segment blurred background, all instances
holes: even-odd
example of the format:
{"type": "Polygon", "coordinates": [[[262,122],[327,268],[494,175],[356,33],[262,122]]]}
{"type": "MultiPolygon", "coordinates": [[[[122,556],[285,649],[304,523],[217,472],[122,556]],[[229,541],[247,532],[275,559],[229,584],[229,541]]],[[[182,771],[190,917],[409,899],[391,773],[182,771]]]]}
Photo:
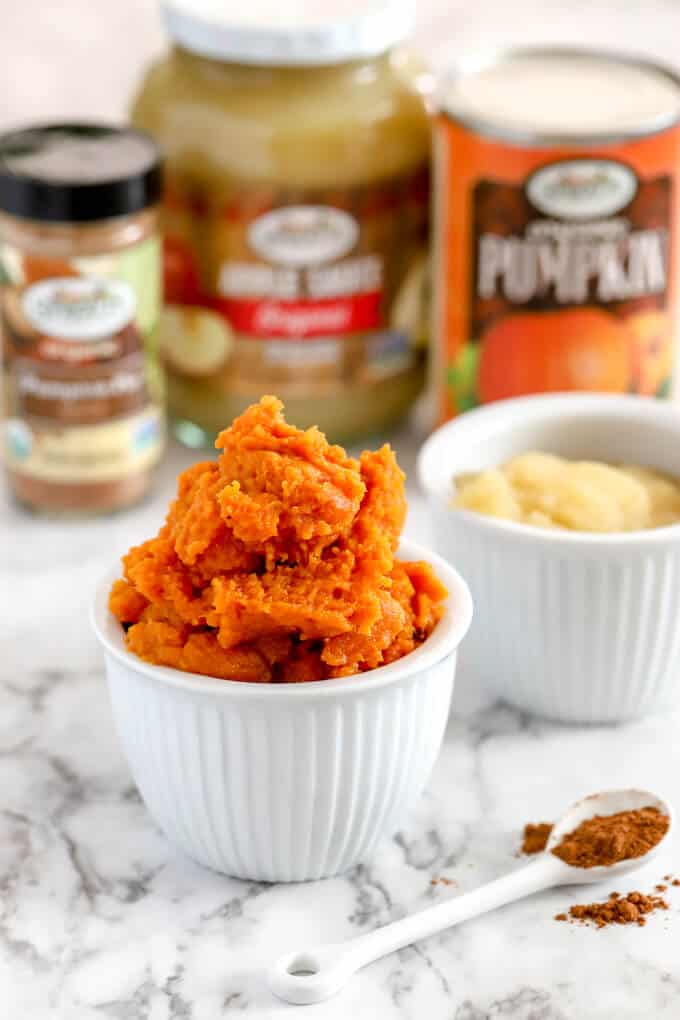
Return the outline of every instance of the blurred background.
{"type": "MultiPolygon", "coordinates": [[[[155,0],[0,0],[2,27],[0,47],[0,127],[14,126],[33,118],[43,121],[66,116],[121,120],[125,115],[127,104],[146,63],[164,49],[165,41],[155,0]]],[[[449,54],[501,43],[562,42],[624,48],[680,67],[680,2],[676,0],[631,0],[544,2],[489,0],[418,0],[418,26],[414,42],[437,63],[449,54]]]]}
{"type": "MultiPolygon", "coordinates": [[[[129,119],[131,104],[146,69],[169,45],[161,23],[160,0],[0,0],[0,131],[28,124],[67,120],[122,122],[129,119]]],[[[569,0],[513,0],[417,0],[417,25],[411,44],[437,72],[457,57],[488,49],[546,43],[608,48],[647,57],[680,70],[680,0],[569,0]]],[[[159,501],[173,484],[176,471],[194,456],[173,446],[173,458],[164,460],[159,501]]],[[[412,473],[416,442],[411,437],[396,444],[406,468],[412,473]]],[[[192,304],[185,296],[168,299],[171,304],[192,304]]],[[[233,415],[223,414],[220,424],[226,423],[233,415]]],[[[277,389],[272,383],[258,391],[277,389]]],[[[297,0],[298,7],[304,8],[305,0],[297,0]]]]}

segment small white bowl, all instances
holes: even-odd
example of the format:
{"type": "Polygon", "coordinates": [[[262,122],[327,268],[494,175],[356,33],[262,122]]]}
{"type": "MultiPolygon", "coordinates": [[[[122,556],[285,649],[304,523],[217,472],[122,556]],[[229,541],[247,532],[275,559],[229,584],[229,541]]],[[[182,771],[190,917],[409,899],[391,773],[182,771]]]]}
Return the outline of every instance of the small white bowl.
{"type": "Polygon", "coordinates": [[[104,648],[107,678],[118,732],[136,783],[152,816],[171,842],[200,863],[235,877],[260,881],[301,881],[335,875],[370,856],[380,838],[394,833],[423,790],[439,750],[449,710],[458,646],[469,628],[473,607],[466,583],[443,559],[407,541],[398,550],[401,559],[427,560],[449,592],[444,615],[429,638],[418,649],[398,661],[354,677],[297,684],[260,684],[217,679],[148,664],[126,650],[122,627],[107,609],[108,590],[121,568],[112,571],[97,591],[92,613],[94,629],[104,648]]]}
{"type": "Polygon", "coordinates": [[[642,464],[680,477],[680,412],[671,404],[634,396],[561,394],[523,398],[491,404],[457,418],[435,431],[421,450],[418,465],[420,481],[428,496],[436,546],[467,577],[476,606],[475,618],[462,659],[462,667],[471,669],[505,700],[529,711],[564,721],[593,722],[621,721],[677,706],[680,702],[680,525],[628,533],[601,534],[541,529],[453,508],[454,476],[498,465],[521,453],[536,449],[572,458],[642,464]]]}

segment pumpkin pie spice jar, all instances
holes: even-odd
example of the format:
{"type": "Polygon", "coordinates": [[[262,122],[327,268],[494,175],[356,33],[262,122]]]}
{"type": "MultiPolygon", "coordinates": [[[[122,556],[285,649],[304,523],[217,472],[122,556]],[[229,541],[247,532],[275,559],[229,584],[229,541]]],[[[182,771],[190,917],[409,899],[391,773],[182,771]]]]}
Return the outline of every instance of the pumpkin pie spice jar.
{"type": "Polygon", "coordinates": [[[39,512],[98,513],[120,509],[144,497],[163,447],[162,382],[153,356],[161,298],[157,207],[162,182],[158,149],[149,137],[135,130],[69,123],[18,131],[0,137],[0,269],[2,288],[4,458],[11,489],[19,502],[39,512]]]}

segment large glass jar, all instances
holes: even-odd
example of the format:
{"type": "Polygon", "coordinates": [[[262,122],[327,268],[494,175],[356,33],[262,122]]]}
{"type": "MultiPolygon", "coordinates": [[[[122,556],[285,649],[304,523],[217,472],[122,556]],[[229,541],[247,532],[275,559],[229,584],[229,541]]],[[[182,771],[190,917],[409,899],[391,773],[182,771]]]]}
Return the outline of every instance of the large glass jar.
{"type": "Polygon", "coordinates": [[[396,45],[408,27],[402,3],[380,3],[355,18],[336,0],[337,22],[324,6],[324,24],[271,29],[251,24],[225,25],[197,16],[197,0],[182,0],[164,11],[176,47],[149,71],[132,109],[135,123],[154,134],[165,151],[167,180],[163,214],[166,304],[160,345],[168,374],[169,405],[179,437],[193,446],[203,444],[253,400],[270,391],[286,401],[288,418],[300,426],[318,424],[332,439],[347,441],[391,424],[407,410],[423,385],[428,319],[425,303],[427,253],[430,129],[424,101],[396,45]]]}

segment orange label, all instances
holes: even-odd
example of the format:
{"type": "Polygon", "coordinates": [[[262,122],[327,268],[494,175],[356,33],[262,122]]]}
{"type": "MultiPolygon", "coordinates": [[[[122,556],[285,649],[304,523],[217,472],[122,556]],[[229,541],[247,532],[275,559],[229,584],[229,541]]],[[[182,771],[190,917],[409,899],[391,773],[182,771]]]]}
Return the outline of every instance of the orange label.
{"type": "Polygon", "coordinates": [[[672,267],[678,227],[674,209],[679,132],[675,128],[644,139],[598,148],[527,148],[481,137],[443,116],[437,122],[438,265],[437,270],[437,363],[440,417],[444,419],[482,403],[537,392],[580,390],[670,396],[674,357],[676,309],[672,267]]]}

